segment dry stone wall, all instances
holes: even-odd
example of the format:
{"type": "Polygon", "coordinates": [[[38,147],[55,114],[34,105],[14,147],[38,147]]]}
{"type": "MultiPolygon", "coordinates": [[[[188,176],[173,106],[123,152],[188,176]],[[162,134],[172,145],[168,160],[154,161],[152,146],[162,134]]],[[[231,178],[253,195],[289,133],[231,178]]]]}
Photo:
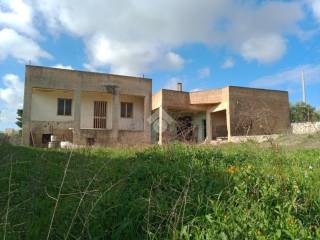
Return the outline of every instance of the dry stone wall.
{"type": "Polygon", "coordinates": [[[304,123],[292,123],[291,126],[293,135],[294,134],[311,134],[315,133],[320,132],[320,122],[306,122],[304,123]]]}

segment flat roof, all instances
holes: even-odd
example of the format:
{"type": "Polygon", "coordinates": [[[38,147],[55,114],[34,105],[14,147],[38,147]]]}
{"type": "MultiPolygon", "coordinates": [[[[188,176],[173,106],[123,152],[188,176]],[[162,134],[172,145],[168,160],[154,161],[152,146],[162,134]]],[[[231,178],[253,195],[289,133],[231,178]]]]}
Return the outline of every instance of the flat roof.
{"type": "Polygon", "coordinates": [[[288,93],[288,91],[283,90],[271,89],[261,88],[247,87],[241,86],[237,86],[236,86],[231,85],[226,87],[230,87],[237,88],[250,89],[255,90],[270,91],[274,91],[288,93]]]}
{"type": "Polygon", "coordinates": [[[189,92],[187,91],[182,91],[170,89],[162,89],[155,93],[156,94],[162,91],[162,90],[167,91],[179,92],[186,93],[193,93],[206,92],[214,90],[220,90],[226,88],[238,88],[247,89],[263,91],[278,92],[288,93],[288,91],[273,89],[257,88],[249,87],[239,86],[230,85],[220,88],[212,88],[208,89],[189,92]]]}
{"type": "Polygon", "coordinates": [[[70,69],[60,68],[44,66],[34,65],[27,64],[26,67],[36,68],[40,68],[53,70],[66,71],[76,72],[90,74],[95,74],[108,76],[123,77],[129,78],[142,79],[150,81],[152,81],[152,79],[151,78],[147,78],[143,76],[144,77],[130,76],[117,74],[113,74],[100,72],[87,71],[81,70],[70,69]]]}

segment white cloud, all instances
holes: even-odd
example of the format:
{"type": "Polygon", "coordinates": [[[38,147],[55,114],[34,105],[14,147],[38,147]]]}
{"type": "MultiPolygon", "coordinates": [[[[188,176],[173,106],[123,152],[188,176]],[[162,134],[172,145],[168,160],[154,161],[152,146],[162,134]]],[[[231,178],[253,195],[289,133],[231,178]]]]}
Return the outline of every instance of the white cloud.
{"type": "Polygon", "coordinates": [[[320,1],[318,0],[309,0],[310,5],[313,11],[313,13],[316,19],[320,22],[320,1]]]}
{"type": "Polygon", "coordinates": [[[185,61],[181,56],[171,51],[164,55],[164,57],[160,56],[159,56],[161,59],[158,64],[155,68],[167,70],[178,70],[182,68],[183,68],[185,61]]]}
{"type": "Polygon", "coordinates": [[[57,64],[52,66],[54,68],[66,69],[69,70],[73,70],[73,67],[70,65],[57,64]]]}
{"type": "Polygon", "coordinates": [[[211,72],[210,68],[209,67],[205,67],[201,69],[198,71],[198,77],[201,78],[206,78],[210,76],[211,72]]]}
{"type": "Polygon", "coordinates": [[[204,89],[198,88],[193,88],[195,89],[191,89],[190,92],[195,92],[202,91],[204,89]]]}
{"type": "Polygon", "coordinates": [[[233,59],[231,58],[227,58],[221,66],[221,68],[225,69],[229,69],[234,67],[235,63],[233,59]]]}
{"type": "Polygon", "coordinates": [[[154,45],[152,46],[143,45],[140,43],[132,42],[128,43],[114,42],[110,41],[104,34],[97,34],[87,40],[87,51],[89,58],[89,63],[86,64],[86,68],[91,69],[95,69],[98,67],[110,66],[111,73],[133,75],[137,75],[141,73],[149,71],[153,69],[168,70],[176,70],[183,67],[184,61],[182,57],[171,51],[167,52],[163,47],[154,45]]]}
{"type": "Polygon", "coordinates": [[[2,107],[0,115],[0,124],[3,126],[14,126],[14,124],[16,120],[16,113],[17,109],[22,108],[23,97],[24,85],[17,75],[11,74],[7,74],[3,77],[2,82],[4,86],[3,88],[0,88],[0,104],[2,107]]]}
{"type": "Polygon", "coordinates": [[[12,29],[7,28],[3,28],[0,32],[0,61],[5,59],[8,57],[13,57],[21,61],[26,62],[30,61],[33,62],[37,62],[39,58],[51,58],[50,54],[43,50],[41,48],[36,42],[29,38],[21,35],[12,29]]]}
{"type": "Polygon", "coordinates": [[[269,36],[263,36],[256,38],[254,38],[250,39],[243,43],[241,50],[241,53],[245,59],[250,60],[256,60],[262,63],[270,63],[275,61],[281,58],[284,54],[286,50],[286,43],[284,39],[280,36],[275,35],[271,35],[269,36]]]}
{"type": "Polygon", "coordinates": [[[17,75],[11,74],[7,74],[3,77],[3,81],[4,88],[0,88],[0,100],[4,102],[6,105],[11,107],[16,108],[22,107],[22,99],[24,86],[22,81],[21,81],[17,75]]]}
{"type": "Polygon", "coordinates": [[[21,62],[30,62],[37,63],[40,58],[51,58],[50,54],[43,50],[36,41],[42,38],[39,32],[36,28],[34,24],[35,18],[35,13],[33,10],[34,7],[31,5],[31,1],[27,0],[7,0],[3,1],[0,1],[0,60],[3,60],[9,57],[17,58],[16,59],[21,62]]]}
{"type": "Polygon", "coordinates": [[[8,1],[4,1],[0,2],[0,26],[4,27],[3,26],[15,29],[17,31],[25,34],[32,37],[35,37],[39,35],[38,31],[35,28],[33,22],[33,12],[31,6],[27,4],[22,0],[10,0],[8,1]]]}
{"type": "Polygon", "coordinates": [[[268,88],[296,89],[301,83],[301,77],[302,71],[304,71],[306,84],[309,85],[320,83],[320,65],[307,64],[300,66],[271,75],[259,78],[251,83],[251,86],[255,87],[268,88]]]}
{"type": "Polygon", "coordinates": [[[178,0],[174,1],[166,0],[156,2],[144,0],[140,1],[128,0],[121,1],[115,0],[103,1],[105,0],[85,1],[78,5],[78,0],[31,0],[36,11],[40,12],[51,32],[56,34],[67,33],[78,36],[84,40],[88,57],[87,66],[94,68],[110,68],[111,72],[124,73],[141,73],[155,69],[168,70],[180,69],[185,61],[173,51],[182,45],[190,43],[198,43],[210,46],[225,46],[249,60],[256,60],[263,63],[275,61],[282,57],[286,49],[286,42],[284,36],[291,34],[297,35],[302,33],[297,24],[304,18],[303,5],[296,1],[289,2],[269,1],[258,3],[251,1],[221,0],[204,0],[200,2],[189,0],[178,0]]]}

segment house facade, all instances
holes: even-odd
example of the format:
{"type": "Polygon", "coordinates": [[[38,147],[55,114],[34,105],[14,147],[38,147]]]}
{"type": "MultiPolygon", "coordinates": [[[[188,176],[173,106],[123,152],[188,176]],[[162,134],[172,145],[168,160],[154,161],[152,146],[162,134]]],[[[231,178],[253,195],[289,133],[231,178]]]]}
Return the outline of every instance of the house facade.
{"type": "Polygon", "coordinates": [[[176,90],[167,90],[163,89],[154,95],[152,101],[152,112],[160,117],[157,126],[153,126],[153,132],[152,137],[154,142],[165,143],[175,140],[190,141],[199,143],[204,141],[208,142],[221,139],[232,141],[233,137],[242,136],[279,134],[287,132],[290,128],[288,92],[284,91],[270,90],[249,88],[229,86],[224,88],[193,92],[186,92],[182,91],[182,87],[179,83],[176,90]]]}
{"type": "Polygon", "coordinates": [[[23,117],[23,144],[37,146],[47,146],[52,135],[60,141],[67,141],[77,145],[102,145],[125,144],[131,145],[157,143],[162,144],[177,140],[198,143],[222,139],[231,141],[234,136],[265,135],[283,133],[290,129],[288,92],[282,91],[248,88],[229,86],[225,88],[194,92],[183,92],[181,82],[177,86],[177,90],[169,90],[163,89],[152,96],[152,79],[132,77],[109,74],[51,68],[27,65],[26,69],[23,117]]]}
{"type": "Polygon", "coordinates": [[[68,141],[78,145],[101,145],[124,144],[147,144],[151,143],[151,128],[148,119],[151,113],[152,83],[151,79],[122,76],[107,74],[68,70],[34,66],[26,66],[24,101],[23,122],[23,142],[25,145],[42,146],[47,146],[52,134],[60,141],[68,141]]]}

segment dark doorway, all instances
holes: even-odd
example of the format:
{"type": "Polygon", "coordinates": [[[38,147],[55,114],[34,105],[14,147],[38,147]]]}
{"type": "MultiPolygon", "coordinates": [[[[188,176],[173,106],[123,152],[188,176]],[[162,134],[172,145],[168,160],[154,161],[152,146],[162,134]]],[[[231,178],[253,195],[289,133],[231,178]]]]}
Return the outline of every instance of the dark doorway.
{"type": "Polygon", "coordinates": [[[212,122],[213,139],[221,138],[225,138],[228,137],[227,123],[226,114],[226,110],[221,110],[223,111],[214,112],[212,116],[213,121],[212,122]]]}
{"type": "Polygon", "coordinates": [[[207,136],[206,123],[206,119],[202,120],[203,135],[203,137],[205,140],[207,136]]]}
{"type": "Polygon", "coordinates": [[[191,141],[193,136],[192,119],[192,117],[190,116],[182,116],[184,117],[179,117],[177,120],[177,138],[182,141],[191,141]]]}
{"type": "Polygon", "coordinates": [[[48,145],[48,144],[51,140],[51,134],[42,134],[42,144],[47,145],[48,145]]]}
{"type": "Polygon", "coordinates": [[[86,141],[87,142],[87,146],[93,146],[95,143],[95,138],[87,138],[86,141]]]}

